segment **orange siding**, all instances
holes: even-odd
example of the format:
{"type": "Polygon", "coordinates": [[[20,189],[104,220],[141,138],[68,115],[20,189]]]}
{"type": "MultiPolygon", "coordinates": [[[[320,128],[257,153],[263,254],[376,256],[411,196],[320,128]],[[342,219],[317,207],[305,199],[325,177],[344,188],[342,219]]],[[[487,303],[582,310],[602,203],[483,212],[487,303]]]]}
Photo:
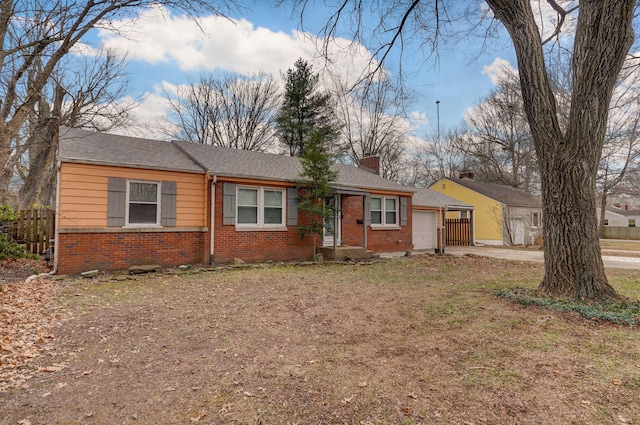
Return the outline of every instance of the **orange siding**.
{"type": "Polygon", "coordinates": [[[87,164],[62,163],[60,168],[59,223],[59,228],[107,228],[108,177],[114,177],[142,180],[159,181],[177,181],[176,212],[177,210],[176,227],[203,227],[208,225],[205,220],[206,214],[206,176],[202,174],[129,168],[87,164]]]}

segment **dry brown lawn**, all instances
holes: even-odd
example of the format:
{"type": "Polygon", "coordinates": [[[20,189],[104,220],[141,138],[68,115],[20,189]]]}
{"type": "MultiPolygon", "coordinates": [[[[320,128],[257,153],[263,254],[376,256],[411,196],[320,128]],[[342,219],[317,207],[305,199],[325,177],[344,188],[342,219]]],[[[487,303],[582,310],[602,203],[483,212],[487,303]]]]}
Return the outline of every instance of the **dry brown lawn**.
{"type": "MultiPolygon", "coordinates": [[[[45,334],[38,353],[26,365],[0,368],[5,389],[0,394],[0,424],[395,424],[640,424],[640,331],[636,328],[586,321],[574,315],[516,305],[492,295],[495,288],[536,285],[542,274],[542,265],[474,257],[424,255],[368,265],[278,266],[106,281],[66,280],[61,294],[50,288],[54,283],[40,282],[57,302],[55,310],[38,303],[38,309],[51,323],[34,326],[45,334]]],[[[638,294],[640,271],[612,271],[611,283],[623,293],[638,294]]]]}

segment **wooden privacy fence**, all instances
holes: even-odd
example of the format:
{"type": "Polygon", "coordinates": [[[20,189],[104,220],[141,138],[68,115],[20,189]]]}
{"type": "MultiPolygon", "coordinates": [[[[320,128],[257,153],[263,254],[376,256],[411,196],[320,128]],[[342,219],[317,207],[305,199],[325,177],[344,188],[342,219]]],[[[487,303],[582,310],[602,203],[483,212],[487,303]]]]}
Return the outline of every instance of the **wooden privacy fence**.
{"type": "Polygon", "coordinates": [[[604,230],[603,239],[612,239],[635,240],[640,240],[640,227],[622,227],[608,226],[604,226],[604,230]]]}
{"type": "Polygon", "coordinates": [[[470,219],[446,219],[446,246],[467,246],[471,245],[471,224],[470,219]]]}
{"type": "Polygon", "coordinates": [[[39,209],[32,209],[28,210],[23,210],[19,212],[19,217],[16,221],[8,223],[8,231],[9,237],[18,243],[26,245],[26,251],[36,254],[42,254],[52,246],[55,235],[55,213],[53,210],[39,209]]]}

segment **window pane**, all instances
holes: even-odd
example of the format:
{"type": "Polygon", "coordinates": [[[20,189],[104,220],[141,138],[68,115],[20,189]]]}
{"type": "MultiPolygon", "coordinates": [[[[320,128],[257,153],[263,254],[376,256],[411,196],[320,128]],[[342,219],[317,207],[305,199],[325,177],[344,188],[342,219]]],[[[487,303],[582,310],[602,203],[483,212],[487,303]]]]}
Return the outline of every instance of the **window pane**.
{"type": "Polygon", "coordinates": [[[267,207],[274,206],[278,206],[278,207],[282,206],[282,192],[280,191],[275,191],[265,190],[264,193],[264,206],[267,207]]]}
{"type": "Polygon", "coordinates": [[[257,207],[250,207],[238,206],[238,212],[237,223],[242,224],[257,224],[257,207]]]}
{"type": "Polygon", "coordinates": [[[390,225],[397,224],[396,221],[396,212],[393,212],[387,211],[385,215],[386,222],[385,223],[385,224],[390,225]]]}
{"type": "Polygon", "coordinates": [[[264,211],[264,223],[267,224],[282,224],[282,208],[265,208],[264,211]]]}
{"type": "Polygon", "coordinates": [[[157,202],[157,183],[146,183],[130,182],[130,201],[145,202],[157,202]]]}
{"type": "Polygon", "coordinates": [[[371,211],[371,223],[374,224],[382,224],[381,217],[382,219],[382,215],[381,211],[371,211]]]}
{"type": "Polygon", "coordinates": [[[254,189],[238,189],[238,205],[254,206],[258,205],[257,201],[258,197],[258,191],[254,189]]]}
{"type": "Polygon", "coordinates": [[[380,198],[371,198],[371,211],[376,210],[380,211],[382,208],[382,199],[380,198]]]}
{"type": "Polygon", "coordinates": [[[391,199],[387,198],[385,201],[386,212],[387,211],[396,211],[396,199],[391,199]]]}
{"type": "Polygon", "coordinates": [[[129,203],[129,223],[134,224],[157,224],[157,204],[143,204],[129,203]]]}

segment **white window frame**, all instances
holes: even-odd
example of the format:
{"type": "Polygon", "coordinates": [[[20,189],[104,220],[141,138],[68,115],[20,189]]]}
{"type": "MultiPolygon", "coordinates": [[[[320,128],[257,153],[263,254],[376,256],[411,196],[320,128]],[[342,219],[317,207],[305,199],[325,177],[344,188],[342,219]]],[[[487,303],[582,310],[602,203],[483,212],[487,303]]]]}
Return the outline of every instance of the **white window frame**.
{"type": "Polygon", "coordinates": [[[531,216],[531,223],[532,228],[538,228],[542,227],[542,221],[541,212],[539,211],[532,211],[531,216]],[[537,221],[536,218],[535,218],[537,215],[537,221]]]}
{"type": "Polygon", "coordinates": [[[244,229],[255,230],[286,230],[286,208],[287,202],[286,189],[280,188],[256,186],[243,186],[237,185],[236,190],[236,228],[240,230],[244,229]],[[239,223],[239,208],[243,206],[239,203],[240,198],[239,194],[241,190],[257,190],[257,223],[239,223]],[[265,191],[270,192],[279,192],[281,195],[281,223],[264,223],[264,213],[265,209],[264,200],[264,195],[265,191]]]}
{"type": "MultiPolygon", "coordinates": [[[[126,179],[126,191],[125,222],[125,227],[133,227],[138,228],[145,227],[150,228],[161,227],[161,181],[132,180],[126,179]],[[132,183],[155,184],[156,186],[156,202],[152,204],[157,205],[156,214],[156,223],[130,223],[130,188],[132,183]]],[[[132,202],[135,204],[140,204],[145,202],[132,202]]],[[[149,205],[153,203],[145,203],[149,205]]]]}
{"type": "Polygon", "coordinates": [[[400,229],[400,204],[398,196],[375,196],[371,195],[371,200],[376,199],[381,199],[381,210],[374,210],[371,203],[370,212],[371,214],[375,211],[381,211],[381,223],[373,223],[372,217],[370,217],[371,221],[371,229],[400,229]],[[395,200],[395,216],[396,220],[395,223],[387,223],[386,220],[386,200],[391,199],[395,200]]]}

